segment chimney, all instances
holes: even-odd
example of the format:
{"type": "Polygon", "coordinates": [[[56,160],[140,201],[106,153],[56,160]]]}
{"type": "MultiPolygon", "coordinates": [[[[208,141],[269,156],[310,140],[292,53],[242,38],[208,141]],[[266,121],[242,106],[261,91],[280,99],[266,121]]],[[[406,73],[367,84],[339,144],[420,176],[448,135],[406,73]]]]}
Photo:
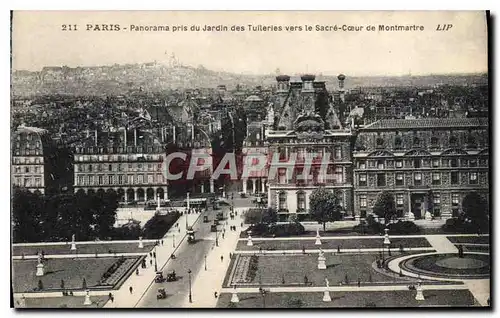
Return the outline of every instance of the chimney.
{"type": "Polygon", "coordinates": [[[306,74],[301,76],[302,84],[302,91],[305,92],[313,92],[314,90],[313,83],[315,79],[315,76],[310,74],[306,74]]]}
{"type": "Polygon", "coordinates": [[[279,75],[276,77],[277,83],[277,92],[280,93],[288,93],[289,90],[290,76],[284,75],[279,75]]]}

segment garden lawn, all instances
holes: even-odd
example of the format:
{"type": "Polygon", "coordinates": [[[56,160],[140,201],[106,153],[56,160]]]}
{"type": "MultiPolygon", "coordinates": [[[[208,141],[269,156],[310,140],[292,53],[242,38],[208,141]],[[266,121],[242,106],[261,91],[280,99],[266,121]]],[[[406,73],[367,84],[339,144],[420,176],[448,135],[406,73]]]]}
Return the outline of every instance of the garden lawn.
{"type": "Polygon", "coordinates": [[[45,262],[45,275],[40,277],[35,276],[36,270],[37,260],[12,260],[13,271],[12,275],[14,292],[32,292],[38,285],[38,281],[41,280],[43,284],[43,291],[50,291],[50,289],[60,290],[61,286],[61,280],[64,280],[65,289],[73,290],[82,288],[83,277],[85,278],[88,289],[97,286],[101,277],[112,264],[116,262],[119,258],[111,257],[105,258],[88,258],[72,259],[68,258],[62,259],[50,259],[45,262]]]}
{"type": "MultiPolygon", "coordinates": [[[[381,273],[372,268],[372,264],[379,257],[379,253],[369,254],[342,254],[335,256],[331,253],[325,253],[327,269],[321,270],[317,269],[317,260],[318,254],[302,255],[303,254],[282,256],[281,254],[275,255],[270,255],[258,256],[258,267],[254,278],[252,282],[245,284],[238,284],[238,286],[244,287],[257,286],[261,285],[274,287],[283,286],[304,286],[306,275],[311,286],[324,286],[325,282],[325,277],[328,278],[331,286],[345,284],[346,275],[350,285],[356,285],[359,277],[362,284],[408,282],[408,279],[401,279],[381,273]]],[[[394,257],[400,253],[391,253],[394,257]]],[[[232,268],[226,272],[230,275],[232,268]]],[[[232,285],[224,285],[229,288],[232,285]]]]}
{"type": "Polygon", "coordinates": [[[451,242],[457,244],[490,244],[490,237],[488,236],[450,236],[446,238],[451,242]]]}
{"type": "MultiPolygon", "coordinates": [[[[374,304],[377,307],[431,307],[442,306],[442,307],[469,306],[478,305],[469,290],[432,290],[424,291],[425,301],[419,301],[415,300],[416,291],[407,291],[380,291],[374,292],[370,291],[350,292],[330,292],[332,302],[322,302],[323,293],[314,292],[308,293],[270,293],[265,296],[265,300],[266,308],[297,308],[297,300],[301,301],[303,307],[315,308],[334,307],[373,307],[374,304]]],[[[240,302],[236,304],[236,308],[263,308],[263,300],[261,295],[257,293],[238,293],[240,302]]],[[[217,308],[226,308],[230,306],[230,300],[232,295],[228,293],[220,294],[217,304],[217,308]]]]}
{"type": "Polygon", "coordinates": [[[100,254],[107,253],[131,253],[148,252],[153,249],[155,243],[143,242],[144,248],[140,249],[137,243],[116,243],[82,244],[76,244],[77,250],[73,251],[71,249],[71,243],[64,245],[47,245],[25,246],[13,246],[13,250],[12,255],[17,256],[21,256],[23,252],[25,255],[37,255],[38,253],[43,251],[45,255],[74,254],[95,254],[96,252],[100,254]]]}
{"type": "MultiPolygon", "coordinates": [[[[302,250],[302,248],[309,249],[336,249],[339,247],[342,249],[349,249],[382,248],[384,238],[382,237],[375,239],[371,238],[341,239],[335,239],[329,240],[325,239],[321,239],[322,245],[315,245],[315,239],[307,240],[278,240],[280,239],[263,241],[255,240],[253,242],[253,246],[247,246],[247,240],[239,241],[237,245],[237,250],[258,250],[262,247],[262,250],[302,250]]],[[[425,247],[431,247],[430,243],[424,237],[418,238],[390,238],[392,248],[398,248],[401,244],[404,248],[425,247]]]]}

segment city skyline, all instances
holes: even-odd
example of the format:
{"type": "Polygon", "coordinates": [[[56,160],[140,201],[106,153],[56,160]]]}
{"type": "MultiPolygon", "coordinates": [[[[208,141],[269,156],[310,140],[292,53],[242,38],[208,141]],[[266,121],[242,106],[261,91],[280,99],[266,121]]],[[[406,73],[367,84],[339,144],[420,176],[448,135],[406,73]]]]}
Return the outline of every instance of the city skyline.
{"type": "Polygon", "coordinates": [[[12,36],[12,70],[40,71],[44,66],[100,66],[118,64],[131,64],[152,62],[167,63],[173,53],[179,58],[181,64],[195,67],[202,65],[209,70],[249,75],[275,74],[277,69],[286,74],[300,74],[309,73],[329,75],[344,73],[354,76],[392,76],[446,74],[470,74],[487,72],[487,33],[484,12],[396,12],[281,12],[215,12],[206,13],[195,12],[138,12],[72,12],[70,20],[63,12],[14,12],[12,36]],[[189,27],[194,20],[202,28],[206,25],[241,25],[247,28],[249,24],[262,26],[277,25],[311,26],[344,25],[421,25],[425,27],[424,31],[393,32],[389,31],[336,32],[332,31],[232,32],[137,32],[122,29],[132,25],[185,25],[189,27]],[[84,31],[90,24],[92,28],[104,22],[121,26],[122,31],[84,31]],[[61,31],[60,26],[68,21],[79,26],[79,32],[61,31]],[[450,31],[436,31],[436,26],[444,23],[454,25],[450,31]],[[54,46],[62,49],[53,50],[54,46]]]}

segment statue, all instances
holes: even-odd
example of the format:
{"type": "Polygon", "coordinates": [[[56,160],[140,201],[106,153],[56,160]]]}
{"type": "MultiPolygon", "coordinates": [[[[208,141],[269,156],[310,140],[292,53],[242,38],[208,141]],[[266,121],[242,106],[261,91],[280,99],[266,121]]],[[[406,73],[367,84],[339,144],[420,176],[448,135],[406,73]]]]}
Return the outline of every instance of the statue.
{"type": "Polygon", "coordinates": [[[40,253],[38,253],[37,260],[37,264],[42,264],[42,254],[40,253]]]}
{"type": "Polygon", "coordinates": [[[463,258],[464,256],[463,247],[462,245],[458,245],[458,256],[459,258],[463,258]]]}
{"type": "Polygon", "coordinates": [[[329,282],[327,278],[325,278],[326,288],[325,287],[323,298],[323,302],[331,302],[331,297],[329,291],[329,282]]]}
{"type": "Polygon", "coordinates": [[[330,288],[329,281],[326,277],[325,280],[326,285],[327,289],[329,286],[330,288]]]}

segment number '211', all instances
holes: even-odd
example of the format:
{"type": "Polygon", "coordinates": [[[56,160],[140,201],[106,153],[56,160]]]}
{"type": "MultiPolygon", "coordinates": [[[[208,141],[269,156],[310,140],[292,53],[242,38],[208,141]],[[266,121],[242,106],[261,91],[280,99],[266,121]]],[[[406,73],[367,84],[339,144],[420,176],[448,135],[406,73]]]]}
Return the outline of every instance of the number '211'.
{"type": "Polygon", "coordinates": [[[72,24],[62,24],[61,27],[62,31],[77,31],[77,26],[76,24],[70,25],[72,24]]]}

